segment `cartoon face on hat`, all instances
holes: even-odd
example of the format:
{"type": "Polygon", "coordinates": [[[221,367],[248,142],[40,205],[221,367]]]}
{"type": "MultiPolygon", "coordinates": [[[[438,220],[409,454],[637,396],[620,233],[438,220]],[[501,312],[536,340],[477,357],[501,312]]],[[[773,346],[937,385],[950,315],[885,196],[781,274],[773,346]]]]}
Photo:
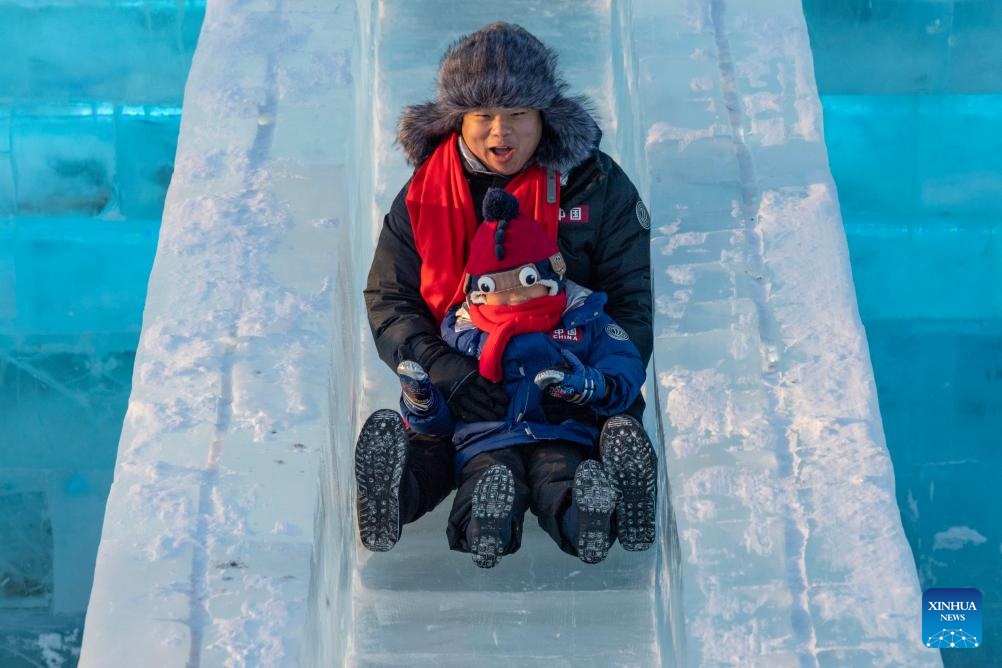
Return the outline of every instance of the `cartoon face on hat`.
{"type": "Polygon", "coordinates": [[[537,297],[558,295],[563,288],[566,265],[556,245],[537,222],[528,216],[519,213],[517,199],[505,191],[496,188],[489,190],[484,199],[484,220],[473,239],[466,267],[465,291],[471,304],[517,304],[537,297]]]}

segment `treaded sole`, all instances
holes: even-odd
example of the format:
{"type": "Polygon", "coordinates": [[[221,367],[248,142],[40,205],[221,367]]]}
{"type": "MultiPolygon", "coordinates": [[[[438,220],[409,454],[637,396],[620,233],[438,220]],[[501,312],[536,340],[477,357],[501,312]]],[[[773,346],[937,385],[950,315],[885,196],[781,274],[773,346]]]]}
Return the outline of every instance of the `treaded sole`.
{"type": "Polygon", "coordinates": [[[390,550],[400,538],[400,525],[399,489],[406,458],[408,440],[401,416],[393,410],[383,409],[374,412],[365,422],[357,440],[355,452],[355,472],[357,488],[357,521],[362,544],[371,551],[382,552],[390,550]]]}
{"type": "Polygon", "coordinates": [[[594,460],[585,460],[578,467],[575,473],[573,493],[573,500],[578,509],[579,525],[576,545],[579,558],[585,563],[594,564],[601,562],[607,557],[611,545],[610,528],[611,517],[619,494],[612,481],[600,463],[594,460]]]}
{"type": "Polygon", "coordinates": [[[479,568],[492,568],[500,561],[504,547],[503,532],[511,520],[515,490],[513,474],[507,466],[497,464],[487,469],[475,486],[472,502],[472,519],[477,529],[472,539],[471,550],[473,561],[479,568]]]}
{"type": "Polygon", "coordinates": [[[605,468],[622,495],[616,509],[618,540],[624,549],[630,551],[642,551],[650,548],[655,539],[656,493],[656,472],[657,463],[654,449],[641,424],[630,416],[620,415],[607,420],[600,436],[600,452],[605,468]]]}

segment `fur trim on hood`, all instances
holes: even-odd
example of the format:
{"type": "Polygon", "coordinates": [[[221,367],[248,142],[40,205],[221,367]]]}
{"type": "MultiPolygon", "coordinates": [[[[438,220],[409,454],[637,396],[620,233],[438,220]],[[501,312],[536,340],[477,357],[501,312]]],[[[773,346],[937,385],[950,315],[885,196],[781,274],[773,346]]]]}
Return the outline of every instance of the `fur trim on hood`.
{"type": "Polygon", "coordinates": [[[446,135],[461,130],[463,115],[470,110],[483,107],[525,107],[540,110],[543,124],[542,137],[533,158],[542,167],[565,173],[582,162],[597,148],[602,133],[589,110],[591,103],[583,96],[569,97],[564,94],[568,86],[556,73],[556,54],[525,29],[517,25],[497,22],[461,38],[447,50],[441,62],[437,84],[437,100],[406,107],[399,122],[398,140],[411,164],[417,166],[429,157],[446,135]]]}

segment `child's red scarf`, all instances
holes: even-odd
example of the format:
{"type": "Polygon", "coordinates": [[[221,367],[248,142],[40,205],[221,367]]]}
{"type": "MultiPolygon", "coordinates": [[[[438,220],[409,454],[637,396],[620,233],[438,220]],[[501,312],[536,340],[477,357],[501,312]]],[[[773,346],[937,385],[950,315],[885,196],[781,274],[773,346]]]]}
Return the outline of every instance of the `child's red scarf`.
{"type": "MultiPolygon", "coordinates": [[[[478,226],[468,182],[464,176],[457,144],[458,135],[452,132],[416,171],[405,199],[413,230],[416,248],[421,258],[420,293],[439,324],[449,307],[463,300],[464,296],[462,281],[470,245],[478,226]]],[[[547,171],[533,164],[511,180],[505,189],[519,200],[521,210],[534,218],[553,239],[557,238],[559,206],[559,174],[555,174],[556,197],[554,202],[547,202],[547,171]]]]}
{"type": "Polygon", "coordinates": [[[494,382],[499,382],[503,379],[502,357],[507,344],[513,335],[524,333],[549,331],[559,323],[566,306],[567,295],[564,291],[556,295],[539,297],[517,305],[486,305],[468,304],[468,310],[473,324],[479,329],[490,333],[481,351],[479,366],[481,375],[494,382]]]}

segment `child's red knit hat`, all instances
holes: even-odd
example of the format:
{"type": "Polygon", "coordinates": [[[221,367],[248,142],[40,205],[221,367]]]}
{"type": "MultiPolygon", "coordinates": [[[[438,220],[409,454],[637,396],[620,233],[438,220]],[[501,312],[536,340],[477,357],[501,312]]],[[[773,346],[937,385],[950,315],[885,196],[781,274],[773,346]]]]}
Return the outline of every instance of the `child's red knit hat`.
{"type": "MultiPolygon", "coordinates": [[[[560,253],[556,244],[539,224],[528,215],[520,214],[518,199],[498,187],[488,191],[483,202],[484,221],[479,227],[471,244],[466,269],[467,275],[473,277],[512,269],[526,264],[547,261],[560,253]]],[[[563,270],[561,257],[559,270],[553,267],[562,276],[563,270]]]]}

